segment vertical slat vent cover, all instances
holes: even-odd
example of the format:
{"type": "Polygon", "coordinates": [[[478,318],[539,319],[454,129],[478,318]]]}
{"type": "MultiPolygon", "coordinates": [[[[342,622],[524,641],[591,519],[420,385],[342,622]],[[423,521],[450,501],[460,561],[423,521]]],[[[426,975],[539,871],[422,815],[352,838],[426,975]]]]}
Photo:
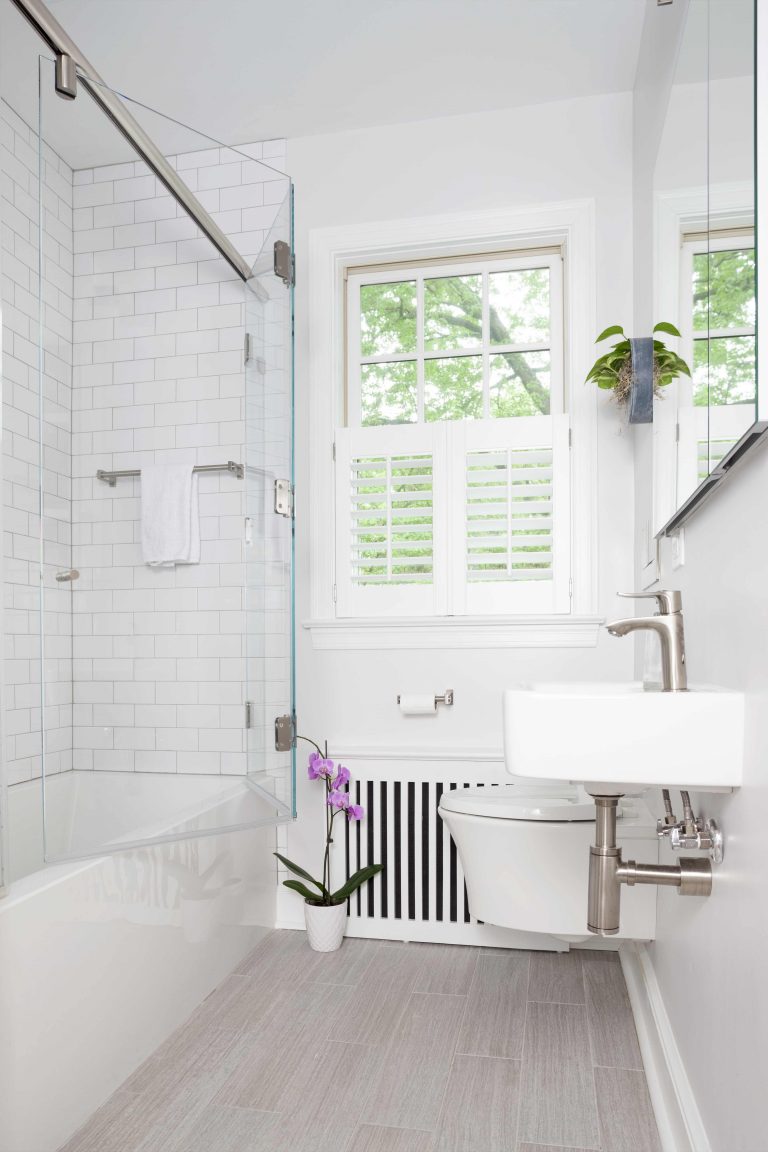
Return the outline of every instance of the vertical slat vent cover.
{"type": "Polygon", "coordinates": [[[553,556],[553,452],[551,447],[504,448],[467,452],[466,475],[467,580],[471,582],[548,580],[552,578],[553,556]]]}
{"type": "Polygon", "coordinates": [[[384,863],[384,871],[357,891],[349,901],[350,916],[364,919],[470,924],[474,922],[470,915],[463,872],[454,843],[437,810],[444,789],[479,787],[497,788],[499,784],[384,780],[356,781],[352,786],[353,802],[365,806],[364,822],[345,825],[345,878],[370,863],[384,863]]]}
{"type": "Polygon", "coordinates": [[[351,462],[352,578],[355,585],[431,583],[433,578],[433,460],[431,454],[415,454],[411,456],[353,457],[351,462]]]}

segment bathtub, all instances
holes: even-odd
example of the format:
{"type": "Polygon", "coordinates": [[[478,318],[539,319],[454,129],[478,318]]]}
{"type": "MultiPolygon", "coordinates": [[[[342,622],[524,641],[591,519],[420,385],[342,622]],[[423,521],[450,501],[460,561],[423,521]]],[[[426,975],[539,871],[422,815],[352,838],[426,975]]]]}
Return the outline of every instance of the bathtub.
{"type": "Polygon", "coordinates": [[[275,923],[276,884],[274,857],[276,808],[237,778],[109,773],[73,771],[48,780],[46,788],[48,851],[59,857],[91,856],[43,867],[40,781],[8,788],[8,886],[0,904],[0,1152],[54,1152],[151,1052],[181,1023],[275,923]],[[159,833],[182,837],[192,830],[259,822],[259,827],[153,844],[146,842],[159,833]],[[140,845],[104,853],[104,846],[123,842],[140,845]]]}

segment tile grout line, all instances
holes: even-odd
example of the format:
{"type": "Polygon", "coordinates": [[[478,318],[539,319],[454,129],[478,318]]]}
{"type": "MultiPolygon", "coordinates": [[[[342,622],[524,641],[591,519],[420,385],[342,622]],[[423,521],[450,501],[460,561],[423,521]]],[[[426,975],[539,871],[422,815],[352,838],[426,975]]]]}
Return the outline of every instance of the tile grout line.
{"type": "Polygon", "coordinates": [[[588,1040],[595,1115],[597,1130],[598,1148],[603,1148],[603,1139],[602,1126],[598,1101],[595,1071],[595,1048],[589,1014],[589,991],[587,985],[587,975],[582,963],[582,979],[584,987],[585,1000],[584,1004],[585,1022],[588,1040]]]}
{"type": "MultiPolygon", "coordinates": [[[[523,1088],[525,1069],[525,1063],[527,1032],[529,1009],[530,1002],[526,997],[522,1048],[521,1053],[520,1085],[519,1087],[517,1120],[515,1136],[515,1149],[518,1149],[520,1144],[520,1129],[522,1108],[523,1088]]],[[[531,968],[529,956],[529,985],[531,968]]]]}

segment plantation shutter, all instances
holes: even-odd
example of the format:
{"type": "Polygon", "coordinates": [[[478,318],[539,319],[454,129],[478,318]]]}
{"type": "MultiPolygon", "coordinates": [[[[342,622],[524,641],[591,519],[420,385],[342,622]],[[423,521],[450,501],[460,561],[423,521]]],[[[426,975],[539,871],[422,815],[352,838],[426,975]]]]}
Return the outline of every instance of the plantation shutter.
{"type": "Polygon", "coordinates": [[[568,417],[556,416],[469,422],[456,426],[452,454],[455,468],[452,543],[454,613],[462,614],[560,613],[570,610],[570,515],[568,417]]]}
{"type": "Polygon", "coordinates": [[[568,417],[556,416],[338,429],[336,436],[337,551],[336,556],[337,615],[341,617],[525,614],[569,612],[570,608],[570,515],[568,417]]]}
{"type": "Polygon", "coordinates": [[[338,429],[336,436],[337,535],[337,616],[428,615],[444,613],[445,543],[443,526],[444,512],[438,517],[435,505],[443,503],[445,451],[437,445],[444,440],[444,426],[432,425],[338,429]]]}

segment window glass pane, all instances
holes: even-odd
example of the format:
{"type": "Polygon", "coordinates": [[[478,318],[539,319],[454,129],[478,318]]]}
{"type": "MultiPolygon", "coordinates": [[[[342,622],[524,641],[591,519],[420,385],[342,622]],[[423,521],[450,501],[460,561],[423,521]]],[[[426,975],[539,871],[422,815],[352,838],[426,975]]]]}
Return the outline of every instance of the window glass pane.
{"type": "Polygon", "coordinates": [[[426,279],[424,283],[425,349],[431,351],[470,348],[479,345],[482,339],[482,278],[478,275],[468,275],[426,279]]]}
{"type": "Polygon", "coordinates": [[[427,422],[445,420],[478,419],[483,415],[482,376],[482,360],[478,355],[429,360],[425,362],[424,416],[427,422]]]}
{"type": "Polygon", "coordinates": [[[417,373],[415,360],[385,364],[365,365],[361,367],[361,422],[363,426],[411,423],[417,420],[417,373]]]}
{"type": "Polygon", "coordinates": [[[698,406],[712,406],[755,403],[755,338],[751,336],[714,338],[710,340],[698,340],[694,342],[693,386],[694,404],[698,406]]]}
{"type": "Polygon", "coordinates": [[[733,250],[696,254],[693,259],[693,296],[694,330],[700,332],[714,329],[755,327],[755,258],[753,249],[735,249],[733,250]]]}
{"type": "Polygon", "coordinates": [[[490,339],[492,345],[513,344],[548,343],[550,338],[550,303],[549,268],[490,273],[489,280],[490,339]]]}
{"type": "Polygon", "coordinates": [[[395,283],[363,285],[360,290],[361,354],[365,357],[416,352],[416,284],[412,281],[395,283]]]}
{"type": "Polygon", "coordinates": [[[541,352],[493,354],[490,358],[490,411],[493,418],[550,414],[550,352],[541,352]]]}

